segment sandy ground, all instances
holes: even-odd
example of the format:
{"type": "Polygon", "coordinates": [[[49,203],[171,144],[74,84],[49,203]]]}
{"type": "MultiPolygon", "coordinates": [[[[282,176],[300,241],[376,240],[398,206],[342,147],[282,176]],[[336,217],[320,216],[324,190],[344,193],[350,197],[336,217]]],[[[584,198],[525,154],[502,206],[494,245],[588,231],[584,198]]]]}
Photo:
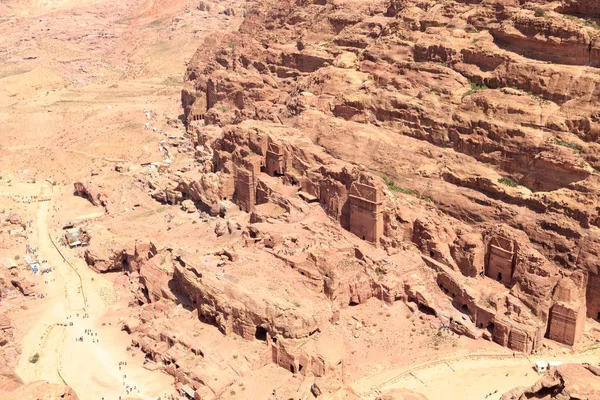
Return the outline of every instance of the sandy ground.
{"type": "MultiPolygon", "coordinates": [[[[392,383],[382,387],[383,390],[402,387],[422,393],[430,399],[487,399],[498,400],[505,393],[518,386],[532,386],[541,376],[533,368],[534,363],[539,357],[532,356],[527,358],[503,358],[495,360],[491,358],[472,359],[470,358],[441,364],[411,373],[392,383]]],[[[540,357],[545,361],[556,361],[580,363],[595,363],[599,360],[597,355],[589,355],[554,357],[540,357]]]]}
{"type": "Polygon", "coordinates": [[[496,357],[488,355],[477,356],[473,354],[462,357],[442,357],[439,361],[420,367],[416,365],[411,368],[403,370],[396,370],[390,369],[379,375],[370,377],[367,384],[360,382],[352,385],[362,398],[375,399],[378,394],[392,389],[405,388],[424,394],[429,399],[439,399],[458,400],[467,399],[498,400],[505,393],[518,386],[531,386],[543,376],[535,371],[534,367],[535,361],[560,361],[566,363],[598,363],[598,352],[590,352],[585,354],[540,355],[520,356],[514,357],[510,354],[496,357]]]}
{"type": "MultiPolygon", "coordinates": [[[[15,371],[26,381],[41,379],[53,382],[65,382],[73,388],[81,399],[116,399],[127,396],[127,388],[133,388],[129,395],[145,399],[154,399],[158,396],[176,394],[173,387],[173,378],[161,372],[148,370],[143,367],[144,356],[128,348],[130,340],[127,334],[119,330],[119,318],[128,315],[127,299],[121,299],[110,276],[102,276],[89,269],[81,259],[75,257],[70,260],[74,268],[64,261],[49,237],[49,222],[54,206],[54,202],[39,202],[37,206],[37,217],[34,226],[34,239],[30,246],[39,248],[39,259],[48,261],[46,265],[54,267],[56,271],[34,277],[42,287],[41,291],[46,297],[35,301],[27,310],[18,312],[13,316],[14,324],[24,333],[21,339],[22,356],[15,371]],[[30,363],[28,358],[37,353],[40,357],[37,363],[30,363]],[[120,365],[124,361],[128,365],[120,365]]],[[[50,193],[51,185],[43,184],[42,194],[50,193]]]]}
{"type": "MultiPolygon", "coordinates": [[[[156,144],[160,131],[173,131],[166,123],[168,118],[177,119],[182,112],[180,94],[186,64],[207,35],[214,31],[236,29],[242,17],[230,17],[216,11],[211,13],[199,11],[196,3],[185,0],[52,0],[7,0],[0,2],[0,125],[4,131],[0,162],[0,170],[29,170],[32,176],[37,175],[65,184],[111,164],[111,160],[124,159],[134,162],[161,161],[161,154],[156,144]],[[146,118],[142,110],[152,110],[157,116],[153,124],[157,131],[145,129],[146,118]]],[[[224,0],[219,2],[224,6],[235,0],[224,0]]]]}

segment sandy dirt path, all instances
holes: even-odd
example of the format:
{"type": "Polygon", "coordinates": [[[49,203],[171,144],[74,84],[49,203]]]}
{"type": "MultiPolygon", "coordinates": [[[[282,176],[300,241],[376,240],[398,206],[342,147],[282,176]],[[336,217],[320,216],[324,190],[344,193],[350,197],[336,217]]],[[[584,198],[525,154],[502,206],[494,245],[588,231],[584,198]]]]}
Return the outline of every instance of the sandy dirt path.
{"type": "Polygon", "coordinates": [[[476,357],[472,356],[446,362],[440,361],[421,369],[417,368],[411,370],[412,372],[404,373],[393,376],[394,371],[385,371],[392,378],[371,387],[377,389],[369,391],[362,385],[353,387],[366,399],[375,399],[377,395],[393,389],[406,388],[423,394],[430,399],[462,400],[466,399],[497,400],[505,393],[518,386],[531,386],[542,376],[533,370],[534,362],[538,360],[549,361],[561,361],[565,363],[596,363],[599,357],[594,354],[582,354],[580,355],[565,355],[558,357],[539,356],[499,357],[488,356],[476,357]]]}
{"type": "MultiPolygon", "coordinates": [[[[40,202],[34,226],[36,233],[35,246],[39,247],[39,259],[48,259],[47,265],[55,267],[55,271],[43,277],[48,280],[46,297],[25,313],[24,317],[31,325],[29,332],[23,337],[22,346],[23,351],[17,370],[25,381],[41,379],[53,382],[64,382],[73,388],[81,400],[94,399],[116,399],[129,396],[145,399],[155,399],[159,396],[175,394],[172,377],[157,371],[149,371],[143,367],[144,356],[127,350],[130,340],[127,334],[118,329],[118,315],[127,316],[127,305],[117,301],[110,305],[100,294],[112,293],[115,298],[113,282],[90,270],[80,258],[69,259],[71,265],[63,260],[61,255],[50,239],[49,233],[56,236],[60,233],[49,228],[49,222],[54,207],[52,202],[40,202]],[[35,353],[39,354],[39,362],[29,363],[29,358],[35,353]],[[124,361],[128,365],[120,365],[124,361]]],[[[42,194],[50,194],[49,185],[45,185],[42,194]]]]}

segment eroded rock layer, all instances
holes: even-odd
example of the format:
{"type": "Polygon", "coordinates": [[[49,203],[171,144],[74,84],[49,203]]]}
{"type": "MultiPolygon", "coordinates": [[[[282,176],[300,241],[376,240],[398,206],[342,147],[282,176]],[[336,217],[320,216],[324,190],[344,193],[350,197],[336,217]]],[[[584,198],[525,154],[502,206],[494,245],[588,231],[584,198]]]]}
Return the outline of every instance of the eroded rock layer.
{"type": "MultiPolygon", "coordinates": [[[[220,196],[233,199],[248,213],[267,201],[287,208],[265,177],[275,177],[284,184],[296,185],[300,197],[320,202],[328,214],[353,234],[391,252],[407,237],[441,270],[448,269],[470,277],[485,275],[511,289],[503,302],[507,311],[496,313],[496,320],[477,321],[475,306],[466,304],[477,325],[493,324],[495,340],[523,351],[533,351],[544,335],[572,345],[582,333],[585,316],[598,317],[597,229],[597,164],[596,83],[598,79],[595,24],[581,18],[578,2],[553,3],[539,9],[539,3],[500,2],[412,1],[369,2],[254,2],[238,34],[214,36],[197,52],[188,69],[183,99],[190,130],[198,136],[198,145],[214,149],[209,172],[231,177],[220,181],[220,196]],[[416,195],[427,202],[413,219],[400,217],[406,213],[395,200],[404,195],[416,195]],[[204,125],[223,126],[217,138],[209,138],[215,131],[204,125]]],[[[446,292],[447,280],[441,271],[438,280],[446,292]]]]}
{"type": "MultiPolygon", "coordinates": [[[[545,338],[575,347],[583,335],[587,318],[600,319],[599,227],[599,135],[600,53],[593,1],[444,1],[422,0],[352,1],[248,1],[245,20],[237,33],[211,35],[189,63],[182,96],[190,145],[178,144],[180,154],[193,154],[195,164],[145,181],[155,200],[180,205],[190,213],[199,210],[223,246],[199,255],[172,247],[160,250],[117,250],[114,256],[88,257],[99,270],[128,269],[141,304],[167,297],[225,333],[268,342],[270,353],[248,364],[271,362],[297,373],[319,376],[339,374],[345,361],[339,352],[321,347],[313,335],[318,332],[336,343],[335,325],[341,309],[375,298],[388,303],[401,300],[437,318],[454,331],[475,338],[483,338],[524,353],[537,351],[545,338]],[[230,218],[233,203],[246,217],[230,218]]],[[[164,364],[178,362],[164,355],[179,343],[145,320],[141,326],[125,326],[136,334],[136,344],[164,364]]],[[[223,387],[205,388],[191,370],[176,373],[181,381],[218,395],[223,387]]]]}

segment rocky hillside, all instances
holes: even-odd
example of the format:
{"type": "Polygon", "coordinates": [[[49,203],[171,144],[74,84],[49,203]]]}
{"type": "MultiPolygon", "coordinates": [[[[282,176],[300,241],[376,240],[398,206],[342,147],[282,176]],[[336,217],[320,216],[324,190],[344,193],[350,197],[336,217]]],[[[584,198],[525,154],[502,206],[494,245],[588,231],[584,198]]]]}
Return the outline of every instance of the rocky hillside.
{"type": "MultiPolygon", "coordinates": [[[[581,337],[585,318],[600,316],[600,278],[598,274],[599,210],[598,94],[600,78],[600,27],[596,24],[594,7],[583,1],[519,1],[515,0],[461,1],[398,0],[373,2],[351,1],[266,1],[253,1],[238,33],[213,36],[199,49],[188,67],[182,98],[189,131],[198,137],[199,145],[216,143],[212,172],[227,172],[236,177],[229,194],[240,200],[240,170],[254,154],[263,155],[256,168],[269,167],[270,147],[251,144],[236,157],[236,153],[257,131],[264,141],[278,143],[278,132],[293,127],[313,143],[280,152],[296,159],[323,152],[362,171],[332,178],[344,189],[368,175],[385,184],[381,208],[383,226],[362,237],[393,254],[406,240],[415,245],[439,273],[437,280],[442,291],[458,301],[479,327],[488,327],[496,341],[525,352],[537,348],[544,336],[572,345],[581,337]],[[485,285],[489,277],[511,290],[506,296],[485,299],[482,307],[458,282],[461,277],[446,278],[456,272],[485,285]],[[223,135],[212,142],[206,134],[212,124],[223,128],[223,135]],[[260,121],[260,129],[231,128],[249,119],[260,121]],[[223,151],[233,155],[234,168],[222,159],[223,151]],[[408,209],[398,199],[410,197],[408,209]]],[[[319,199],[342,226],[352,231],[349,195],[336,193],[336,204],[314,186],[315,179],[291,162],[271,172],[319,199]]],[[[251,212],[250,203],[242,199],[242,207],[251,212]]],[[[331,172],[315,180],[331,179],[331,172]]]]}
{"type": "MultiPolygon", "coordinates": [[[[592,319],[600,319],[599,214],[600,169],[598,95],[600,91],[600,30],[594,3],[585,1],[434,0],[259,0],[246,3],[244,21],[237,32],[210,35],[188,64],[182,96],[187,135],[162,141],[168,160],[150,167],[118,168],[119,173],[133,176],[158,202],[181,205],[186,214],[200,215],[201,224],[193,229],[194,244],[139,242],[103,255],[88,249],[87,261],[100,271],[126,270],[141,313],[123,325],[148,358],[207,398],[221,398],[238,378],[236,372],[275,364],[296,375],[334,379],[310,381],[327,393],[347,390],[346,382],[372,373],[384,355],[402,351],[407,360],[416,345],[397,344],[379,348],[380,355],[370,360],[369,351],[409,324],[382,311],[370,322],[344,313],[354,305],[407,303],[409,321],[415,313],[440,339],[447,330],[475,339],[484,339],[527,354],[541,350],[548,339],[576,348],[593,339],[592,319]],[[224,354],[239,335],[249,342],[266,342],[263,354],[240,357],[224,354]],[[198,320],[215,327],[226,336],[209,345],[191,332],[198,320]],[[213,384],[197,371],[215,367],[228,371],[227,378],[213,384]],[[368,344],[351,351],[363,327],[379,323],[385,327],[370,331],[368,344]],[[158,310],[182,321],[176,333],[168,321],[150,318],[158,310]]],[[[311,385],[297,390],[281,384],[292,394],[314,392],[311,385]]]]}

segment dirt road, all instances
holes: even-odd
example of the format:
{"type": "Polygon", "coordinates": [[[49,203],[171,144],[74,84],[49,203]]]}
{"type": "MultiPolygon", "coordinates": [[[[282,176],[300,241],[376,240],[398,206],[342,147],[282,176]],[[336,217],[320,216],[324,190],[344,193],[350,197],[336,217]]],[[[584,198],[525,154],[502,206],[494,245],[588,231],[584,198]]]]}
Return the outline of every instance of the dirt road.
{"type": "Polygon", "coordinates": [[[463,399],[499,400],[502,395],[515,387],[533,385],[541,376],[533,370],[533,365],[536,360],[569,362],[574,363],[597,362],[597,355],[591,354],[552,356],[528,356],[520,355],[516,357],[506,354],[505,356],[485,355],[473,355],[446,361],[442,360],[420,367],[416,366],[404,371],[387,370],[378,375],[352,385],[355,390],[365,399],[374,399],[380,394],[392,389],[403,388],[412,390],[423,394],[430,399],[464,400],[463,399]]]}
{"type": "MultiPolygon", "coordinates": [[[[23,351],[17,370],[21,377],[26,381],[41,379],[57,383],[63,381],[74,389],[80,399],[117,399],[128,395],[146,399],[155,399],[159,396],[175,394],[172,377],[157,371],[148,371],[143,366],[143,356],[127,350],[130,340],[125,332],[119,331],[118,316],[127,316],[127,304],[119,300],[112,282],[90,270],[81,259],[73,258],[65,262],[49,236],[57,236],[60,232],[50,229],[49,224],[54,206],[54,202],[40,202],[34,226],[36,232],[34,246],[38,248],[39,259],[49,260],[46,265],[54,267],[55,271],[43,276],[47,293],[25,317],[31,325],[28,334],[23,337],[22,347],[23,351]],[[37,353],[40,357],[36,363],[30,363],[29,358],[37,353]],[[113,301],[106,301],[106,293],[111,293],[113,301]],[[128,365],[119,365],[125,361],[128,365]]],[[[44,183],[43,195],[49,194],[52,187],[44,183]]]]}
{"type": "MultiPolygon", "coordinates": [[[[176,120],[181,113],[180,93],[186,63],[207,35],[214,31],[235,29],[241,22],[241,13],[236,17],[226,15],[217,9],[211,12],[196,10],[196,4],[183,0],[8,0],[0,2],[0,122],[4,131],[0,170],[19,174],[34,181],[46,196],[59,186],[72,188],[72,183],[123,160],[138,163],[161,160],[163,155],[156,144],[162,130],[171,132],[175,129],[166,120],[176,120]],[[157,114],[156,131],[145,128],[146,108],[157,114]],[[41,179],[49,179],[57,185],[41,184],[41,179]]],[[[14,313],[14,324],[18,326],[22,353],[15,371],[26,381],[42,379],[57,383],[63,380],[75,390],[80,399],[116,399],[127,396],[127,386],[131,397],[154,399],[159,395],[171,393],[173,380],[170,376],[143,368],[143,354],[128,349],[130,337],[118,329],[118,319],[129,315],[128,303],[120,298],[110,277],[95,274],[67,248],[63,252],[72,264],[65,262],[51,239],[60,235],[52,218],[58,203],[42,202],[26,218],[35,222],[27,244],[38,249],[38,258],[48,260],[41,267],[55,267],[51,273],[31,278],[45,296],[27,303],[26,308],[14,313]],[[35,364],[29,361],[36,353],[39,358],[35,364]]],[[[233,1],[225,0],[219,6],[223,8],[233,1]]]]}

